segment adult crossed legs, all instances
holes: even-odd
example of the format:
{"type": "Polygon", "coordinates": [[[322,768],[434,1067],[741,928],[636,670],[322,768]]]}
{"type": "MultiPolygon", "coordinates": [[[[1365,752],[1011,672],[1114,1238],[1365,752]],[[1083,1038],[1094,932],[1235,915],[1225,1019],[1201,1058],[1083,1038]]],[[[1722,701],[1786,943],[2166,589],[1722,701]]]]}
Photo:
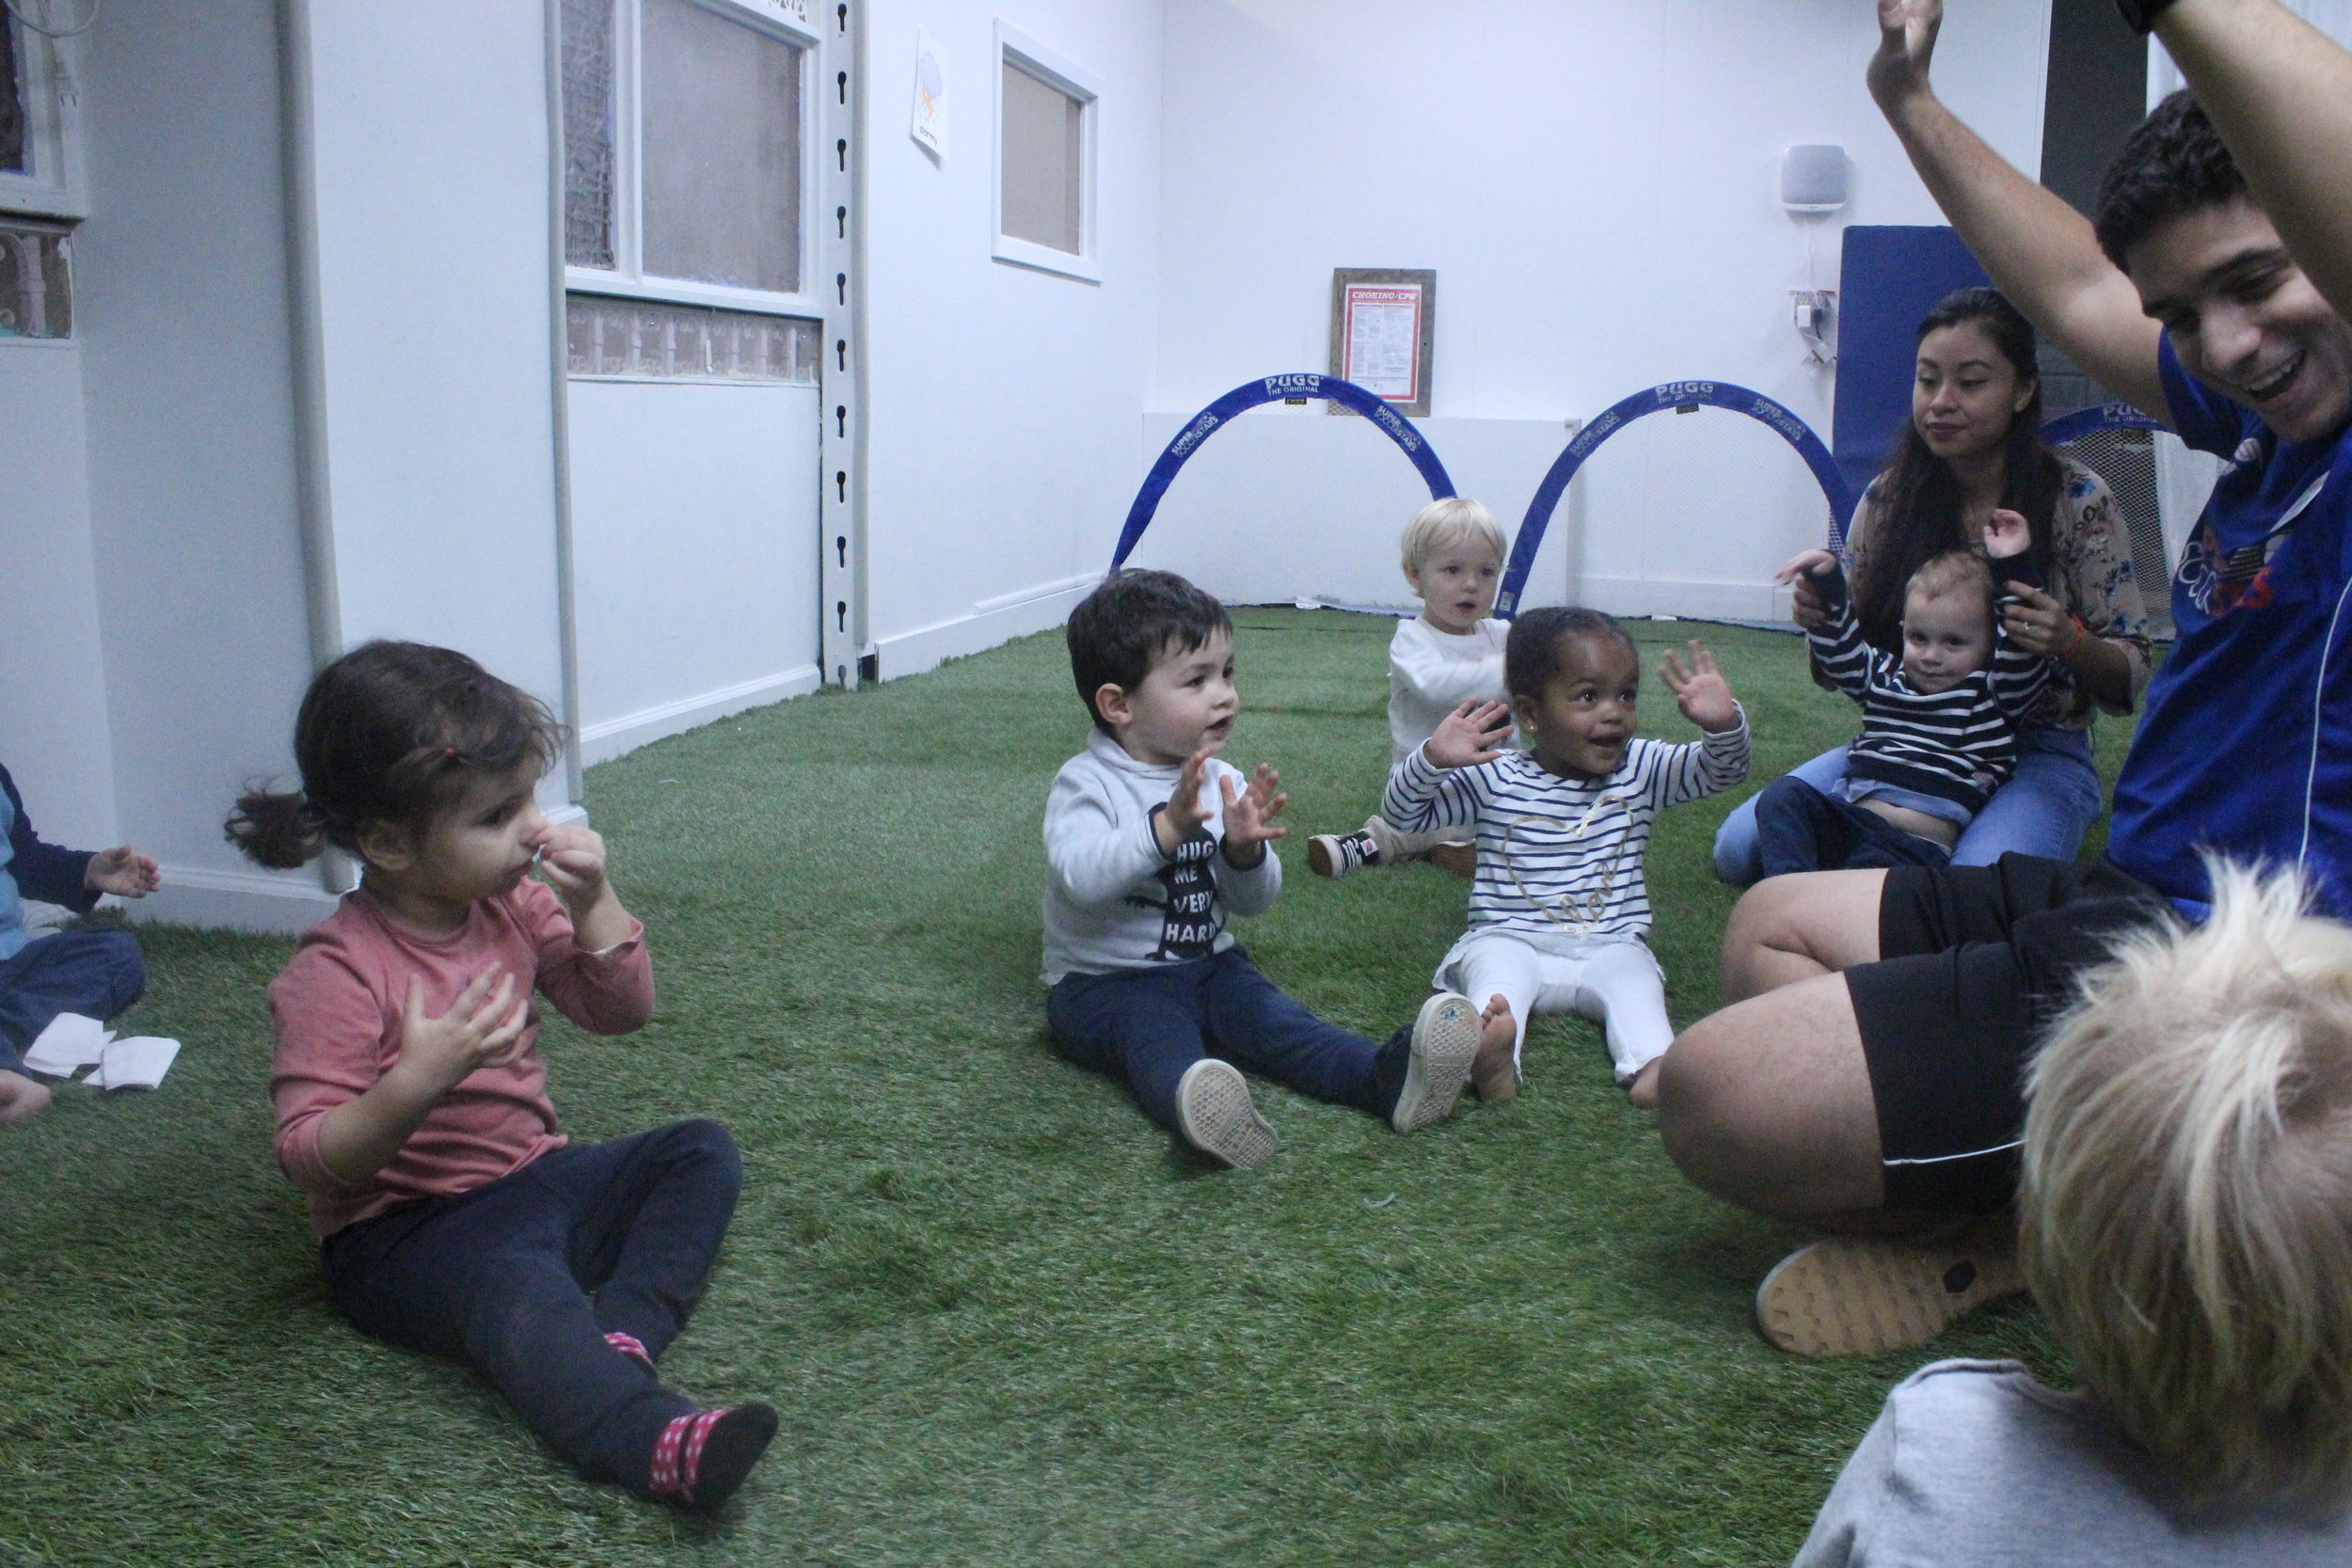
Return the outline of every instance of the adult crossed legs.
{"type": "Polygon", "coordinates": [[[1659,1083],[1660,1130],[1668,1155],[1692,1182],[1728,1201],[1776,1215],[1824,1224],[1883,1208],[1879,1129],[1861,1035],[1842,971],[1879,959],[1879,908],[1884,870],[1823,872],[1770,879],[1744,895],[1726,927],[1720,965],[1724,1007],[1684,1030],[1661,1062],[1659,1083]]]}

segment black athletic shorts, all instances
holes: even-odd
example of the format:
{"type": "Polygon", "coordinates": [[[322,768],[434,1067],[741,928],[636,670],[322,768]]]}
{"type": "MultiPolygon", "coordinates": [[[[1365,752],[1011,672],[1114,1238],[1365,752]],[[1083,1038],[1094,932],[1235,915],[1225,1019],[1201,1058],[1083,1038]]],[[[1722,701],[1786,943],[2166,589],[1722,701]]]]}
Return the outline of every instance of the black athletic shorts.
{"type": "Polygon", "coordinates": [[[2171,907],[2160,895],[2108,864],[2087,866],[2010,853],[1993,866],[1895,867],[1887,873],[1879,914],[1881,961],[1845,971],[1869,1071],[1881,1136],[1886,1207],[1954,1213],[1996,1213],[2015,1196],[2024,1115],[2024,1072],[2034,1049],[2073,1000],[2075,974],[2104,960],[2115,936],[2169,918],[2171,907]]]}

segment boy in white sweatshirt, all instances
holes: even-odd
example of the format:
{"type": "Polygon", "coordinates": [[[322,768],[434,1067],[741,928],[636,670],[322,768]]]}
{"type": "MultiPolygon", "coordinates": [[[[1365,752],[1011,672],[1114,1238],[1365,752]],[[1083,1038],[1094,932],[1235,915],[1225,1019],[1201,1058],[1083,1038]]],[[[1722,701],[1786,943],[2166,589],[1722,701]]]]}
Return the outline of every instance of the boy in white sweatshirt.
{"type": "Polygon", "coordinates": [[[1229,912],[1252,916],[1269,908],[1280,888],[1279,774],[1262,764],[1251,776],[1218,759],[1236,715],[1231,620],[1216,600],[1173,574],[1130,570],[1112,576],[1074,610],[1066,629],[1077,688],[1096,728],[1086,751],[1062,766],[1050,795],[1042,828],[1049,873],[1043,907],[1048,1022],[1058,1048],[1077,1064],[1127,1081],[1146,1113],[1198,1149],[1232,1167],[1260,1164],[1279,1147],[1236,1068],[1248,1068],[1320,1100],[1357,1106],[1409,1132],[1448,1116],[1478,1056],[1509,1051],[1516,1033],[1507,1011],[1486,1015],[1460,994],[1438,993],[1383,1046],[1321,1021],[1262,977],[1226,927],[1229,912]]]}

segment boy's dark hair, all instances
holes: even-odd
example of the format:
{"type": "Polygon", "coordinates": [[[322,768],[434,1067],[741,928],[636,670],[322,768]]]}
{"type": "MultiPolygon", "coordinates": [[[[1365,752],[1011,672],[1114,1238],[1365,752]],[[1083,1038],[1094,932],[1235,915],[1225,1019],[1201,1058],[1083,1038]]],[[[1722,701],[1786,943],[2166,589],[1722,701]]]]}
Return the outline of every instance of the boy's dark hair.
{"type": "Polygon", "coordinates": [[[1537,696],[1558,673],[1563,664],[1563,651],[1568,643],[1589,636],[1612,639],[1639,655],[1632,639],[1613,618],[1598,610],[1582,607],[1546,607],[1521,612],[1511,624],[1505,649],[1505,688],[1510,697],[1537,696]]]}
{"type": "Polygon", "coordinates": [[[2162,223],[2185,212],[2226,203],[2249,194],[2245,177],[2206,114],[2185,88],[2166,97],[2131,134],[2102,182],[2095,202],[2094,229],[2102,251],[2120,268],[2125,267],[2128,251],[2162,223]]]}
{"type": "Polygon", "coordinates": [[[1194,652],[1219,632],[1232,633],[1232,621],[1220,602],[1175,574],[1152,570],[1122,570],[1106,578],[1073,610],[1065,630],[1077,690],[1096,727],[1107,734],[1112,730],[1095,706],[1095,693],[1107,683],[1132,694],[1154,667],[1168,657],[1194,652]]]}
{"type": "Polygon", "coordinates": [[[411,642],[374,640],[337,658],[315,676],[296,715],[294,752],[303,788],[298,793],[248,789],[225,825],[226,835],[258,863],[276,868],[299,867],[329,845],[356,853],[359,831],[368,823],[421,824],[459,795],[470,775],[509,772],[530,761],[548,768],[560,753],[564,729],[541,700],[491,674],[471,657],[453,650],[411,642]]]}

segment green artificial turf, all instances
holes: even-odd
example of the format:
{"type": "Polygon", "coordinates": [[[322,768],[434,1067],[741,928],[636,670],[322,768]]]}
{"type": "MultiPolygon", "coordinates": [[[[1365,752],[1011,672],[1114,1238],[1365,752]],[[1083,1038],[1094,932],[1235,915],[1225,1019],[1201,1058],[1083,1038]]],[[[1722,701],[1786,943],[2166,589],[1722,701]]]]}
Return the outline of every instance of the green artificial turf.
{"type": "MultiPolygon", "coordinates": [[[[1259,1088],[1284,1151],[1257,1173],[1214,1172],[1178,1152],[1114,1085],[1058,1061],[1041,1031],[1039,816],[1052,773],[1085,737],[1057,633],[876,689],[782,704],[647,748],[589,773],[589,802],[625,899],[648,926],[661,997],[656,1021],[634,1037],[594,1039],[548,1015],[553,1093],[574,1136],[596,1138],[693,1114],[723,1118],[745,1149],[747,1189],[710,1292],[664,1371],[694,1396],[772,1401],[784,1431],[737,1503],[718,1521],[689,1521],[571,1476],[469,1371],[361,1339],[326,1304],[298,1198],[270,1159],[264,986],[290,951],[284,940],[149,928],[151,993],[127,1024],[186,1042],[159,1092],[108,1096],[62,1085],[55,1110],[0,1141],[0,1564],[1096,1564],[1771,1563],[1784,1561],[1891,1383],[1934,1356],[2011,1354],[2062,1376],[2038,1314],[2022,1302],[1981,1313],[1915,1354],[1832,1363],[1778,1355],[1750,1327],[1752,1289],[1800,1235],[1684,1185],[1615,1087],[1591,1026],[1546,1018],[1531,1032],[1525,1093],[1406,1139],[1363,1115],[1259,1088]]],[[[1385,620],[1326,611],[1239,613],[1243,716],[1228,756],[1279,766],[1292,797],[1285,893],[1243,936],[1263,972],[1329,1018],[1376,1036],[1409,1015],[1463,920],[1464,884],[1424,864],[1324,883],[1304,874],[1303,834],[1359,823],[1385,773],[1385,620]]],[[[1674,634],[1706,634],[1756,723],[1758,766],[1743,793],[1851,731],[1853,709],[1806,681],[1796,639],[1759,631],[1638,624],[1648,664],[1674,634]]],[[[1708,872],[1722,799],[1665,813],[1647,866],[1677,1022],[1712,1005],[1716,945],[1734,895],[1708,872]]],[[[1645,730],[1693,734],[1653,684],[1645,730]]]]}

